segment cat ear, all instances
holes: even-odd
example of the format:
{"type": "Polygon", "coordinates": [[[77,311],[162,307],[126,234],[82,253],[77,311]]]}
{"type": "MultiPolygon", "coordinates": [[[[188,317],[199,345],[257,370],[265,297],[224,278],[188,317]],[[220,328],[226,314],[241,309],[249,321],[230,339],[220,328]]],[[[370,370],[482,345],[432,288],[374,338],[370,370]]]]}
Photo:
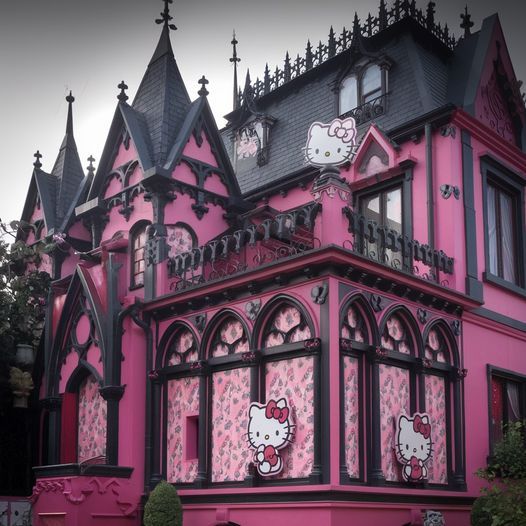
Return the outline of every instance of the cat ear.
{"type": "Polygon", "coordinates": [[[283,398],[279,400],[278,400],[276,405],[281,409],[285,407],[287,407],[287,403],[285,399],[283,398]]]}
{"type": "Polygon", "coordinates": [[[256,411],[260,409],[259,407],[255,405],[251,405],[249,411],[249,417],[251,420],[254,416],[256,411]]]}
{"type": "Polygon", "coordinates": [[[399,426],[400,428],[404,427],[409,423],[409,419],[404,415],[401,415],[399,419],[399,426]]]}
{"type": "Polygon", "coordinates": [[[322,129],[322,124],[318,122],[313,122],[315,123],[312,123],[309,129],[308,137],[310,138],[317,129],[322,129]]]}

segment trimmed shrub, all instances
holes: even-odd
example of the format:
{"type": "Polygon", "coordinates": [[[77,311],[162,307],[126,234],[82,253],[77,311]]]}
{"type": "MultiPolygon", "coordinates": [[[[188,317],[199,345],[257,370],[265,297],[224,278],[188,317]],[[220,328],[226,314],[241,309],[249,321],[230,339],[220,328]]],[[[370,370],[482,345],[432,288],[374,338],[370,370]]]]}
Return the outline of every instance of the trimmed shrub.
{"type": "Polygon", "coordinates": [[[182,507],[180,499],[175,488],[170,484],[165,481],[161,481],[154,489],[151,493],[145,506],[144,517],[144,526],[182,526],[182,507]]]}

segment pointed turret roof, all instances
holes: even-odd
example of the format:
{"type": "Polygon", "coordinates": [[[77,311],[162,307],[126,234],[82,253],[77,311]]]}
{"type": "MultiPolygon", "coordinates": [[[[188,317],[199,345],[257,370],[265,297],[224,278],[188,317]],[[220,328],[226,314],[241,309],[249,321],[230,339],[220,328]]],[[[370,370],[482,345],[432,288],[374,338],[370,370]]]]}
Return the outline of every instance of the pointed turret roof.
{"type": "Polygon", "coordinates": [[[170,41],[170,27],[169,23],[164,23],[159,41],[140,85],[133,103],[132,108],[143,115],[151,139],[152,157],[153,163],[157,165],[163,164],[170,148],[179,132],[190,105],[190,99],[178,68],[170,41]]]}
{"type": "Polygon", "coordinates": [[[66,130],[58,155],[51,173],[56,179],[56,227],[60,224],[68,212],[81,184],[84,179],[84,174],[77,150],[73,132],[73,127],[72,104],[75,100],[71,93],[65,98],[68,103],[68,112],[66,130]]]}

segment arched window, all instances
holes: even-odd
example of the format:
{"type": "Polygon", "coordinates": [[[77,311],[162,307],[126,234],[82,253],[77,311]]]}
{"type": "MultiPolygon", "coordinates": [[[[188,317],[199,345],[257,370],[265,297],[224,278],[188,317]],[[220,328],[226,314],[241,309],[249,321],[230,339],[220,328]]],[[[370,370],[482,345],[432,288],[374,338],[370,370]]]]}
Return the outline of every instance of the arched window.
{"type": "Polygon", "coordinates": [[[342,402],[341,412],[343,425],[341,438],[342,446],[341,456],[343,481],[363,479],[363,454],[360,437],[362,432],[363,418],[362,412],[363,400],[363,381],[364,353],[369,347],[372,329],[366,320],[364,304],[361,299],[352,299],[343,309],[341,313],[340,334],[342,402]]]}
{"type": "Polygon", "coordinates": [[[381,469],[386,480],[392,482],[402,481],[400,465],[397,460],[395,446],[396,424],[400,414],[411,415],[415,407],[415,386],[414,363],[415,347],[414,334],[408,322],[409,316],[398,311],[388,315],[384,322],[381,338],[381,353],[386,355],[384,360],[377,365],[380,441],[381,469]]]}
{"type": "Polygon", "coordinates": [[[186,484],[193,483],[196,477],[198,469],[199,423],[200,399],[199,401],[200,378],[192,366],[198,359],[198,343],[193,332],[187,325],[177,322],[169,330],[169,338],[163,358],[164,362],[162,370],[166,377],[164,394],[166,435],[165,464],[166,480],[171,483],[186,484]]]}
{"type": "Polygon", "coordinates": [[[425,353],[426,367],[420,381],[425,399],[425,411],[429,414],[431,422],[431,436],[433,447],[432,457],[428,465],[428,483],[448,484],[448,474],[451,463],[451,454],[450,437],[448,440],[448,429],[451,424],[451,413],[448,409],[451,401],[450,371],[452,367],[450,343],[441,324],[435,324],[428,330],[425,342],[425,353]]]}
{"type": "Polygon", "coordinates": [[[374,117],[383,113],[385,109],[385,103],[381,100],[382,96],[387,92],[387,68],[374,64],[359,65],[354,66],[354,71],[348,75],[341,81],[339,89],[339,112],[340,116],[353,116],[359,124],[374,117]]]}
{"type": "Polygon", "coordinates": [[[60,453],[61,463],[87,462],[106,464],[107,407],[107,403],[100,393],[100,383],[94,374],[83,367],[79,367],[69,380],[65,391],[62,396],[61,417],[61,442],[60,453]]]}
{"type": "Polygon", "coordinates": [[[149,224],[144,222],[142,222],[132,228],[131,235],[131,240],[130,245],[131,255],[130,288],[136,288],[144,285],[144,277],[146,265],[145,260],[146,231],[149,224]]]}
{"type": "Polygon", "coordinates": [[[79,463],[99,459],[104,463],[106,452],[107,410],[107,402],[102,397],[99,391],[99,383],[91,373],[80,384],[78,390],[78,444],[77,455],[79,463]]]}
{"type": "Polygon", "coordinates": [[[295,425],[295,435],[292,443],[281,454],[284,465],[283,471],[279,474],[279,478],[306,478],[311,474],[314,464],[314,410],[316,391],[315,377],[316,357],[312,352],[305,349],[304,341],[310,339],[313,335],[312,325],[302,310],[291,302],[285,301],[261,314],[264,320],[260,336],[262,360],[262,383],[261,387],[262,401],[277,400],[284,397],[288,399],[292,412],[295,425]]]}
{"type": "Polygon", "coordinates": [[[194,232],[189,226],[183,223],[178,223],[174,225],[166,225],[166,241],[169,250],[168,255],[170,257],[174,257],[180,254],[191,251],[197,245],[197,240],[194,232]]]}
{"type": "Polygon", "coordinates": [[[210,372],[208,388],[211,402],[209,409],[210,449],[208,471],[212,483],[243,481],[248,474],[248,464],[251,460],[250,452],[246,442],[246,435],[248,423],[248,409],[250,404],[251,382],[250,368],[242,356],[250,349],[246,325],[235,314],[225,313],[219,315],[217,323],[211,321],[211,326],[215,327],[209,339],[208,356],[210,372]]]}

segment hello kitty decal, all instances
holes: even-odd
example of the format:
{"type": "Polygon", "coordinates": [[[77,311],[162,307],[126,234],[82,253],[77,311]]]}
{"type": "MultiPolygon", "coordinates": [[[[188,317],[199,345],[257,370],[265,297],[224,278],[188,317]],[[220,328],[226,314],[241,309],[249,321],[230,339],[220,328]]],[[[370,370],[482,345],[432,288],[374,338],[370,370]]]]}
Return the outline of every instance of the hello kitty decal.
{"type": "Polygon", "coordinates": [[[288,402],[284,397],[277,401],[269,400],[266,404],[252,403],[249,409],[248,438],[250,446],[255,450],[254,461],[259,474],[266,477],[279,474],[283,468],[283,462],[279,451],[287,446],[292,440],[294,425],[292,421],[291,409],[288,402]]]}
{"type": "Polygon", "coordinates": [[[425,480],[428,475],[428,471],[426,463],[430,460],[432,453],[431,427],[429,414],[421,413],[416,413],[410,418],[403,414],[399,416],[397,426],[397,435],[396,449],[398,461],[403,465],[402,474],[405,481],[410,482],[419,482],[425,480]]]}
{"type": "Polygon", "coordinates": [[[326,125],[320,122],[314,122],[309,129],[307,143],[304,149],[307,162],[312,165],[317,166],[336,166],[352,160],[356,150],[356,127],[354,118],[350,117],[344,120],[336,119],[326,125]]]}

